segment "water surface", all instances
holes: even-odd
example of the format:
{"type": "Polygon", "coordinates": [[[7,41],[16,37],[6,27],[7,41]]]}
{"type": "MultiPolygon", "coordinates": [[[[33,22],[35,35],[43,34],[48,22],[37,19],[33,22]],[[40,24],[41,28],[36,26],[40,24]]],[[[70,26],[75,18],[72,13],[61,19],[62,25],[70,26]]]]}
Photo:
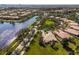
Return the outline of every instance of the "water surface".
{"type": "Polygon", "coordinates": [[[9,23],[3,22],[5,23],[0,23],[0,48],[6,47],[7,45],[11,40],[11,39],[15,37],[17,32],[18,32],[22,29],[27,28],[37,20],[36,18],[39,16],[35,16],[30,19],[22,23],[15,23],[11,24],[13,23],[9,23]]]}

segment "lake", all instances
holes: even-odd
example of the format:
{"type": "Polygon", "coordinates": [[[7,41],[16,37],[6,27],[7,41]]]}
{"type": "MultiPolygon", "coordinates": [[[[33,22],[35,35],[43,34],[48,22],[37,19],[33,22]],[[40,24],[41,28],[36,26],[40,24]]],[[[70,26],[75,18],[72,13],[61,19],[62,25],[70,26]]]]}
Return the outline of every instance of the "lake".
{"type": "Polygon", "coordinates": [[[13,23],[9,23],[3,22],[5,23],[0,23],[0,48],[3,48],[10,44],[9,42],[15,37],[16,37],[16,33],[20,31],[22,29],[27,28],[36,21],[38,16],[35,16],[31,18],[22,23],[15,23],[11,24],[13,23]]]}

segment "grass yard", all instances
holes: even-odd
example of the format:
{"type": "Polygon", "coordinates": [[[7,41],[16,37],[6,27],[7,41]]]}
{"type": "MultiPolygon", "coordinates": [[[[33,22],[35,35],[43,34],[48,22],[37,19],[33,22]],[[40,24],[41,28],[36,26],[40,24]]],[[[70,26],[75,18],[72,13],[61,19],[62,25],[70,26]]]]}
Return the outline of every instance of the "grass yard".
{"type": "Polygon", "coordinates": [[[66,55],[67,54],[67,50],[66,52],[62,47],[62,45],[58,42],[59,43],[55,44],[55,47],[58,47],[58,50],[53,49],[50,45],[51,44],[47,44],[46,47],[43,47],[39,45],[40,35],[38,32],[34,37],[34,39],[31,43],[30,48],[26,53],[25,51],[25,55],[56,55],[57,53],[57,55],[61,54],[62,55],[66,55]]]}
{"type": "Polygon", "coordinates": [[[51,30],[54,25],[55,25],[55,21],[54,23],[53,19],[45,19],[45,20],[42,25],[42,29],[46,32],[50,30],[50,28],[51,30]]]}
{"type": "Polygon", "coordinates": [[[53,20],[49,19],[48,18],[45,22],[46,25],[50,26],[54,24],[53,20]]]}

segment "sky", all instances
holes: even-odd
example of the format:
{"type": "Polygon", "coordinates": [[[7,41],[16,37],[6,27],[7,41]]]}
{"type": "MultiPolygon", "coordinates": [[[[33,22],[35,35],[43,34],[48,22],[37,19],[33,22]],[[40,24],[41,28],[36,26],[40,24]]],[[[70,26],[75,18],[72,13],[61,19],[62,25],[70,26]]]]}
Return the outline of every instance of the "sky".
{"type": "Polygon", "coordinates": [[[79,4],[78,0],[0,0],[0,4],[50,4],[48,5],[53,4],[79,4]]]}

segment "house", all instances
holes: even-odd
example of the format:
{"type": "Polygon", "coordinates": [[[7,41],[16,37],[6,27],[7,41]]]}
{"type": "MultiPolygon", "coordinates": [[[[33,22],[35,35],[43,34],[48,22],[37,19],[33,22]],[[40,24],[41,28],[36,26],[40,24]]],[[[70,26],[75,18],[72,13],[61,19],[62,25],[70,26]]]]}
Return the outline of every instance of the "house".
{"type": "Polygon", "coordinates": [[[54,34],[61,38],[62,39],[69,39],[70,38],[70,34],[67,33],[62,30],[57,30],[59,31],[54,31],[54,34]]]}
{"type": "Polygon", "coordinates": [[[51,31],[48,31],[48,33],[45,33],[43,30],[42,32],[43,42],[47,43],[53,41],[57,41],[56,37],[54,35],[51,31]]]}
{"type": "Polygon", "coordinates": [[[69,26],[74,29],[79,30],[79,26],[69,26]]]}
{"type": "Polygon", "coordinates": [[[60,17],[55,17],[56,19],[60,19],[60,17]]]}
{"type": "Polygon", "coordinates": [[[71,26],[79,26],[79,24],[74,22],[68,24],[71,26]]]}
{"type": "Polygon", "coordinates": [[[54,16],[49,16],[49,18],[54,18],[54,16]]]}
{"type": "Polygon", "coordinates": [[[66,31],[66,32],[74,35],[79,36],[79,31],[69,28],[64,30],[66,31]]]}
{"type": "Polygon", "coordinates": [[[73,23],[75,22],[66,18],[60,18],[60,20],[63,20],[61,21],[69,23],[73,23]]]}

